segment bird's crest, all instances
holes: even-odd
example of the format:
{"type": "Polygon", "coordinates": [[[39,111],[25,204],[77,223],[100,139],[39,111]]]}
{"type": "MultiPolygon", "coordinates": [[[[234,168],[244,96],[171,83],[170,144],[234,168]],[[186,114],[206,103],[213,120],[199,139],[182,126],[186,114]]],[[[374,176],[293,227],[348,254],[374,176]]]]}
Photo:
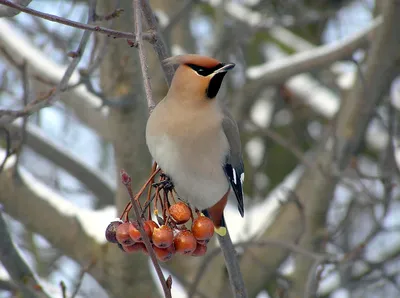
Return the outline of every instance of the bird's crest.
{"type": "Polygon", "coordinates": [[[181,55],[170,57],[164,60],[163,62],[167,65],[171,65],[180,64],[178,65],[187,64],[191,64],[204,67],[207,68],[213,68],[220,64],[221,62],[215,59],[210,57],[193,54],[187,54],[185,55],[181,55]]]}

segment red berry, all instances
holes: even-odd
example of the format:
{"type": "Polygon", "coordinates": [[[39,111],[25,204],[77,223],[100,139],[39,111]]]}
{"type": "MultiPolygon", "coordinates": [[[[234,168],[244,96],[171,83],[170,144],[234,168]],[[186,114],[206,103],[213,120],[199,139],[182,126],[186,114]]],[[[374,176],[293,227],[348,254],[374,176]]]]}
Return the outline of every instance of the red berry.
{"type": "MultiPolygon", "coordinates": [[[[142,235],[141,234],[139,230],[138,223],[137,221],[134,221],[130,223],[129,228],[129,234],[132,240],[136,242],[140,242],[143,241],[142,235]]],[[[144,230],[145,232],[148,236],[150,239],[151,235],[152,235],[150,226],[146,223],[144,223],[144,230]]]]}
{"type": "Polygon", "coordinates": [[[207,247],[206,245],[202,245],[198,243],[196,248],[191,255],[194,256],[201,256],[205,255],[207,251],[207,247]]]}
{"type": "Polygon", "coordinates": [[[129,226],[130,226],[129,222],[126,222],[122,223],[117,227],[116,236],[117,241],[122,245],[130,245],[134,243],[134,242],[131,238],[129,232],[129,226]]]}
{"type": "Polygon", "coordinates": [[[179,202],[173,205],[169,208],[169,212],[171,216],[175,221],[176,223],[181,224],[186,223],[191,217],[191,211],[189,207],[184,203],[183,202],[179,202]]]}
{"type": "Polygon", "coordinates": [[[214,233],[214,225],[212,221],[208,218],[204,216],[198,216],[193,222],[191,230],[192,230],[194,237],[198,240],[207,240],[211,239],[214,233]]]}
{"type": "Polygon", "coordinates": [[[119,221],[112,221],[107,227],[105,232],[105,236],[108,242],[114,243],[118,243],[117,239],[116,238],[116,233],[118,226],[123,222],[119,221]]]}
{"type": "Polygon", "coordinates": [[[169,247],[165,248],[168,250],[172,253],[175,254],[176,252],[176,250],[174,244],[172,243],[169,247]]]}
{"type": "Polygon", "coordinates": [[[158,260],[162,262],[165,262],[169,260],[173,257],[174,253],[174,251],[169,248],[161,248],[154,246],[153,247],[154,251],[158,260]]]}
{"type": "Polygon", "coordinates": [[[154,230],[154,228],[159,228],[159,225],[155,222],[152,220],[148,220],[144,222],[150,227],[151,233],[152,234],[154,230]]]}
{"type": "Polygon", "coordinates": [[[153,243],[156,247],[161,248],[165,248],[170,246],[173,242],[173,232],[171,228],[165,225],[163,225],[159,228],[154,228],[154,230],[152,236],[153,243]]]}
{"type": "Polygon", "coordinates": [[[207,245],[208,244],[210,240],[209,239],[207,240],[197,240],[197,243],[201,245],[207,245]]]}
{"type": "Polygon", "coordinates": [[[122,246],[124,251],[128,253],[140,252],[144,252],[147,251],[145,245],[142,243],[133,243],[135,244],[128,245],[124,245],[122,246]]]}
{"type": "Polygon", "coordinates": [[[190,254],[196,249],[197,245],[196,239],[195,238],[191,232],[187,230],[185,230],[180,232],[176,235],[174,239],[174,243],[176,251],[177,252],[181,254],[190,254]]]}

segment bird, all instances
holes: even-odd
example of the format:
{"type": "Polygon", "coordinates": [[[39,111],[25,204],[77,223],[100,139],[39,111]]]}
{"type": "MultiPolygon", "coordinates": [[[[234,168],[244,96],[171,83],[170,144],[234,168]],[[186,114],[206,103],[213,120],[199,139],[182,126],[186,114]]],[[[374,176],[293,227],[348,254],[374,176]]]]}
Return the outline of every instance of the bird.
{"type": "Polygon", "coordinates": [[[156,106],[148,118],[146,129],[146,142],[151,155],[163,172],[170,178],[179,198],[199,210],[213,221],[215,232],[221,236],[226,235],[226,225],[223,213],[231,188],[235,194],[240,215],[244,217],[243,189],[244,169],[241,144],[238,126],[226,106],[221,100],[217,100],[217,96],[224,78],[228,71],[234,68],[235,63],[223,63],[214,58],[193,54],[187,54],[170,57],[164,60],[165,64],[178,66],[173,77],[170,87],[166,95],[156,106]]]}

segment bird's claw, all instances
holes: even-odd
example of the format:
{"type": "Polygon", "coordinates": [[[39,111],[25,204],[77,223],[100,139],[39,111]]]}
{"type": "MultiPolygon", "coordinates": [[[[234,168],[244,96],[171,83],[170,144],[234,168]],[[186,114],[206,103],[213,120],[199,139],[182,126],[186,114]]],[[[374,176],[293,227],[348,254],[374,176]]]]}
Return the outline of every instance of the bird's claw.
{"type": "Polygon", "coordinates": [[[153,183],[152,186],[157,188],[158,187],[164,189],[166,191],[172,191],[174,187],[174,185],[172,181],[167,175],[163,174],[161,174],[161,178],[162,177],[165,179],[159,182],[153,183]]]}

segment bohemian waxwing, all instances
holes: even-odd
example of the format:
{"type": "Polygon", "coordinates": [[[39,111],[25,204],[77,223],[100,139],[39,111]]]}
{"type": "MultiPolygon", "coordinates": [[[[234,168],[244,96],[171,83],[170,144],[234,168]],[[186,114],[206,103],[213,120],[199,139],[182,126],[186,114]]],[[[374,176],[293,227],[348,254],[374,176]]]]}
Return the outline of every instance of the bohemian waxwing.
{"type": "Polygon", "coordinates": [[[148,120],[146,131],[146,140],[150,153],[163,171],[171,180],[180,199],[187,202],[192,206],[200,210],[207,216],[211,218],[218,234],[225,235],[226,231],[223,212],[226,205],[230,188],[234,191],[238,204],[238,210],[243,218],[244,211],[242,185],[244,176],[244,171],[239,133],[237,125],[228,110],[221,102],[217,101],[216,96],[226,73],[236,65],[231,63],[222,63],[213,58],[197,55],[182,55],[166,59],[166,63],[179,65],[174,76],[169,90],[166,96],[155,108],[148,120]]]}

